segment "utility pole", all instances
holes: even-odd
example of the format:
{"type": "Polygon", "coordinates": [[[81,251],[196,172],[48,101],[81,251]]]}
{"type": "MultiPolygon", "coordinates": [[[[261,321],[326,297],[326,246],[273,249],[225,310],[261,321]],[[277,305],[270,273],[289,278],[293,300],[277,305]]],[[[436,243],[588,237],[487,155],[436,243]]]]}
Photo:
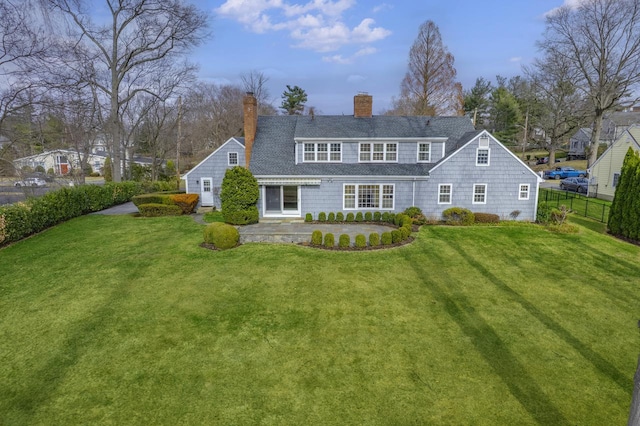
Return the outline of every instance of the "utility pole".
{"type": "Polygon", "coordinates": [[[180,190],[180,154],[181,132],[181,125],[182,105],[181,96],[179,96],[178,101],[177,127],[177,137],[176,160],[176,164],[177,186],[176,190],[180,190]]]}

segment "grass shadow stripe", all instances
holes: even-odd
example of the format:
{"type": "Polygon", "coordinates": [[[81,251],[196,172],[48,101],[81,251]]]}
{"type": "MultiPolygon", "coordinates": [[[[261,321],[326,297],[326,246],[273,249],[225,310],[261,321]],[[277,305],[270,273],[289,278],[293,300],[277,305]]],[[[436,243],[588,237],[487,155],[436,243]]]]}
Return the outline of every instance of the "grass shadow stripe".
{"type": "Polygon", "coordinates": [[[539,321],[560,338],[575,349],[578,353],[604,375],[608,377],[627,393],[631,392],[633,388],[633,382],[621,372],[612,364],[603,357],[578,339],[556,321],[544,313],[532,303],[510,287],[487,269],[478,261],[471,256],[461,247],[457,244],[451,241],[443,240],[443,242],[454,250],[474,268],[477,272],[481,274],[491,283],[506,294],[539,321]]]}
{"type": "MultiPolygon", "coordinates": [[[[403,253],[409,264],[414,270],[421,281],[428,289],[436,300],[444,306],[444,310],[470,340],[480,355],[506,386],[524,409],[540,424],[569,424],[567,420],[525,368],[511,352],[497,333],[473,308],[471,303],[462,294],[456,294],[456,301],[446,293],[437,283],[430,279],[430,273],[422,267],[417,259],[412,259],[408,251],[403,253]]],[[[433,256],[439,256],[434,251],[433,256]]]]}

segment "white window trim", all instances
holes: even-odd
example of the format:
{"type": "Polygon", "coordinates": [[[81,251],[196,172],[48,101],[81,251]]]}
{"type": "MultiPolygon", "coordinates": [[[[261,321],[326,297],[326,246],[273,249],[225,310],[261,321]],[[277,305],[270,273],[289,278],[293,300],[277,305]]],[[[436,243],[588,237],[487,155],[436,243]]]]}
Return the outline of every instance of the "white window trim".
{"type": "Polygon", "coordinates": [[[439,184],[438,189],[438,193],[437,204],[445,205],[449,205],[452,204],[453,194],[453,185],[451,184],[439,184]],[[442,187],[446,186],[450,187],[449,188],[449,201],[447,202],[443,202],[440,200],[442,193],[442,187]]]}
{"type": "Polygon", "coordinates": [[[234,166],[239,165],[239,156],[238,152],[228,152],[228,165],[230,166],[234,166]],[[232,163],[231,160],[231,155],[234,154],[236,155],[236,163],[232,163]]]}
{"type": "Polygon", "coordinates": [[[302,163],[342,163],[342,153],[343,151],[341,142],[303,142],[302,145],[302,163]],[[320,144],[327,145],[327,150],[326,152],[327,156],[327,160],[318,160],[318,145],[320,144]],[[331,145],[337,145],[341,148],[339,152],[340,156],[339,160],[331,160],[331,145]],[[313,151],[314,159],[312,160],[307,160],[305,157],[306,153],[311,153],[311,151],[305,151],[305,145],[313,145],[314,149],[313,151]]]}
{"type": "Polygon", "coordinates": [[[360,142],[358,148],[358,163],[397,163],[399,155],[399,142],[375,142],[360,142]],[[375,144],[383,144],[383,160],[374,160],[373,157],[374,152],[373,149],[375,144]],[[395,145],[396,149],[395,153],[396,155],[396,159],[391,161],[390,160],[386,160],[388,151],[387,150],[387,146],[392,144],[395,145]],[[371,149],[369,152],[369,160],[361,160],[361,154],[362,152],[361,147],[364,145],[370,145],[371,149]]]}
{"type": "Polygon", "coordinates": [[[431,142],[418,142],[417,147],[417,162],[420,163],[431,163],[432,146],[431,142]],[[420,145],[428,145],[429,147],[428,159],[426,160],[421,160],[420,157],[421,152],[420,149],[420,145]]]}
{"type": "Polygon", "coordinates": [[[343,183],[343,210],[352,211],[360,210],[361,211],[391,211],[395,210],[396,193],[395,188],[395,184],[389,183],[365,183],[361,184],[349,183],[343,183]],[[359,190],[360,186],[379,186],[379,194],[378,207],[367,208],[367,207],[358,207],[359,195],[359,190]],[[354,208],[346,207],[345,200],[345,192],[346,186],[355,186],[355,199],[354,208]],[[391,208],[383,208],[384,194],[384,186],[391,186],[393,189],[393,203],[391,208]]]}
{"type": "Polygon", "coordinates": [[[518,200],[529,200],[530,196],[530,184],[519,184],[518,187],[518,200]],[[523,191],[522,192],[522,187],[525,186],[527,187],[526,191],[527,195],[525,199],[521,196],[523,191]]]}
{"type": "Polygon", "coordinates": [[[488,185],[485,183],[481,183],[479,184],[474,184],[473,187],[472,204],[481,205],[487,204],[487,198],[488,194],[487,191],[488,185]],[[476,189],[478,187],[484,187],[484,201],[475,201],[476,189]]]}
{"type": "Polygon", "coordinates": [[[489,148],[484,148],[478,147],[476,150],[476,156],[475,158],[476,162],[476,166],[482,167],[486,167],[490,166],[491,153],[491,149],[489,148]],[[480,150],[486,150],[487,152],[487,162],[486,164],[482,164],[478,163],[478,155],[480,150]]]}

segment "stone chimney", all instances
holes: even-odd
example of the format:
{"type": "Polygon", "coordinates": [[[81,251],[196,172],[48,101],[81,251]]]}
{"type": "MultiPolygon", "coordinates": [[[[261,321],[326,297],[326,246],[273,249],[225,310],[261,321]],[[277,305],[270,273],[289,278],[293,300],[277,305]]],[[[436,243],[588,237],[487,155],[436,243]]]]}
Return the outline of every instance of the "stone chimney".
{"type": "Polygon", "coordinates": [[[354,96],[354,118],[372,118],[372,96],[365,93],[360,93],[354,96]]]}
{"type": "Polygon", "coordinates": [[[247,92],[243,99],[243,112],[244,128],[245,148],[246,168],[249,168],[250,161],[257,128],[257,100],[252,92],[247,92]]]}

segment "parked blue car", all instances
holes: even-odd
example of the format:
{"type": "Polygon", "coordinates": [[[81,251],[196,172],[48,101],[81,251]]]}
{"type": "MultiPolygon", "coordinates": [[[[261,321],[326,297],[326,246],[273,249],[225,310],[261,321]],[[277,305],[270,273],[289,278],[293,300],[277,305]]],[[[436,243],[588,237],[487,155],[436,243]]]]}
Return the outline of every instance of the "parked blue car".
{"type": "Polygon", "coordinates": [[[562,180],[560,184],[560,189],[570,191],[574,191],[579,193],[586,194],[588,190],[589,180],[586,178],[576,177],[573,177],[562,180]]]}
{"type": "Polygon", "coordinates": [[[587,176],[587,172],[583,170],[577,170],[572,167],[557,167],[553,170],[545,171],[544,176],[545,179],[557,179],[555,180],[565,179],[571,177],[583,177],[587,176]]]}

